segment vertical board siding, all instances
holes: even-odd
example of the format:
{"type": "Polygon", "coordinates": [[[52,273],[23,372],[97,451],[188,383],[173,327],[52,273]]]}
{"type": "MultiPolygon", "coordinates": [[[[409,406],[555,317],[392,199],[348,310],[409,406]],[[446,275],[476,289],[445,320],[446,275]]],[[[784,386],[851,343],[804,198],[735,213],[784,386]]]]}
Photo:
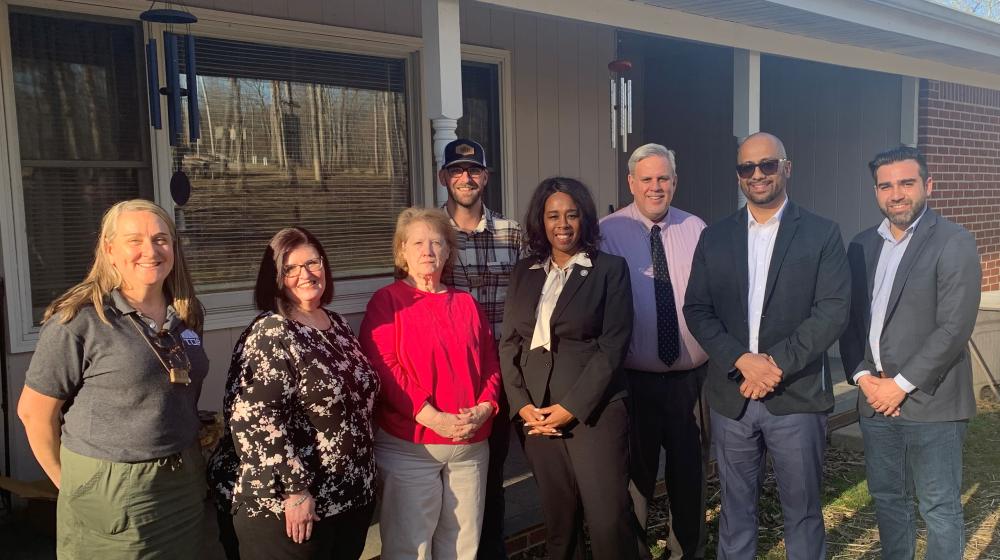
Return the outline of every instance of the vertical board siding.
{"type": "Polygon", "coordinates": [[[321,2],[317,0],[288,0],[288,19],[314,23],[324,23],[324,15],[323,6],[321,2]]]}
{"type": "Polygon", "coordinates": [[[561,19],[557,28],[557,60],[554,74],[557,76],[557,112],[558,118],[557,125],[559,146],[558,157],[560,175],[580,178],[580,160],[579,91],[582,74],[578,66],[578,56],[579,44],[578,35],[579,25],[561,19]]]}
{"type": "Polygon", "coordinates": [[[534,188],[543,179],[557,174],[578,178],[591,188],[602,215],[607,204],[617,202],[614,154],[610,147],[608,124],[610,117],[606,65],[614,56],[614,31],[606,27],[491,7],[466,0],[462,0],[462,43],[510,50],[512,59],[512,103],[514,134],[511,149],[516,166],[512,179],[515,192],[515,207],[508,210],[510,216],[521,220],[534,188]]]}
{"type": "MultiPolygon", "coordinates": [[[[711,224],[736,210],[737,190],[733,165],[735,158],[735,146],[732,135],[732,49],[676,40],[627,34],[623,39],[623,53],[637,65],[634,87],[642,92],[632,96],[636,105],[634,134],[629,143],[629,150],[650,142],[664,145],[676,153],[678,184],[672,205],[696,215],[711,224]]],[[[633,200],[623,180],[620,204],[624,206],[633,200]]]]}
{"type": "Polygon", "coordinates": [[[539,18],[518,12],[514,18],[514,33],[516,49],[512,51],[515,143],[511,148],[515,154],[515,185],[517,204],[509,213],[518,218],[524,215],[533,187],[539,180],[541,173],[539,165],[539,136],[538,69],[539,63],[537,58],[539,18]]]}
{"type": "Polygon", "coordinates": [[[799,204],[838,223],[846,240],[851,239],[856,233],[877,223],[881,217],[875,202],[867,162],[878,152],[900,143],[901,80],[899,76],[766,55],[761,58],[761,129],[776,134],[784,143],[793,167],[789,188],[790,197],[799,204]]]}
{"type": "MultiPolygon", "coordinates": [[[[580,27],[575,65],[579,73],[578,99],[575,107],[579,141],[579,159],[578,176],[591,178],[588,183],[595,192],[595,202],[599,200],[598,191],[602,188],[599,163],[600,145],[599,139],[602,134],[606,134],[607,124],[597,120],[600,113],[592,110],[600,104],[598,87],[605,87],[606,81],[599,78],[593,67],[595,60],[600,60],[598,48],[598,34],[596,28],[590,26],[580,27]]],[[[598,205],[598,215],[603,216],[607,207],[598,205]]]]}

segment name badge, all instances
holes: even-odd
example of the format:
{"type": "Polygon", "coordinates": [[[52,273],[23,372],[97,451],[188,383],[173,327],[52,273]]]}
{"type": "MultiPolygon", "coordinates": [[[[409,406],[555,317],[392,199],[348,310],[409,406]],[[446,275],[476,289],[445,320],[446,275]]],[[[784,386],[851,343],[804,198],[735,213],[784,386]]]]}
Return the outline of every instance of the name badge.
{"type": "Polygon", "coordinates": [[[202,343],[199,335],[190,329],[187,329],[181,333],[181,337],[184,342],[186,346],[201,346],[202,343]]]}

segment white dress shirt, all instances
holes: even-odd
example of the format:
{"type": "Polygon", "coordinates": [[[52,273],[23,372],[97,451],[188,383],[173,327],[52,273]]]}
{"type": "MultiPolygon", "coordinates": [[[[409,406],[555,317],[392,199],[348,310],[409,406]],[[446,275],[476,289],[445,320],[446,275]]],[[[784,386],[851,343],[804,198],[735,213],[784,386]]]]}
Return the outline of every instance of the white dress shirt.
{"type": "Polygon", "coordinates": [[[748,208],[748,296],[749,348],[752,353],[759,353],[759,332],[769,267],[781,218],[787,205],[787,197],[774,215],[763,224],[758,223],[748,208]]]}
{"type": "Polygon", "coordinates": [[[539,347],[551,350],[551,334],[550,329],[551,317],[563,289],[566,283],[572,274],[576,264],[581,267],[580,274],[585,275],[589,272],[584,268],[592,268],[592,262],[583,251],[576,253],[562,268],[554,264],[550,257],[543,262],[532,265],[530,269],[542,268],[547,275],[536,311],[536,320],[530,347],[532,350],[539,347]]]}
{"type": "MultiPolygon", "coordinates": [[[[883,371],[880,352],[880,341],[884,326],[891,291],[900,264],[917,225],[927,208],[904,232],[902,237],[897,241],[892,234],[888,219],[883,220],[877,231],[884,240],[882,246],[875,273],[870,311],[871,321],[868,338],[877,371],[883,371]]],[[[897,385],[907,393],[911,393],[916,387],[899,372],[893,377],[897,385]]],[[[872,371],[864,370],[854,375],[855,383],[864,375],[871,375],[872,371]]]]}

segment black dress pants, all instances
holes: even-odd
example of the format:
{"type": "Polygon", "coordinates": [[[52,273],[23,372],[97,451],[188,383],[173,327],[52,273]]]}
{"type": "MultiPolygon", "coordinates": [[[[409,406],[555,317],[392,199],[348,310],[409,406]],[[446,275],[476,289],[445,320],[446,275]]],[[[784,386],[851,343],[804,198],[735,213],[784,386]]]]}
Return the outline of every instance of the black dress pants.
{"type": "Polygon", "coordinates": [[[280,519],[271,514],[248,517],[245,508],[241,508],[233,515],[233,524],[239,543],[239,553],[241,560],[282,560],[286,559],[331,560],[357,560],[363,552],[368,530],[375,508],[374,502],[369,505],[325,518],[315,523],[311,538],[299,545],[287,537],[284,518],[280,519]]]}
{"type": "Polygon", "coordinates": [[[564,437],[524,435],[525,453],[531,465],[538,487],[547,530],[547,544],[549,557],[554,560],[584,559],[583,523],[586,519],[591,541],[591,549],[594,560],[632,560],[638,558],[637,524],[628,490],[628,417],[624,400],[617,400],[608,404],[593,425],[577,423],[563,429],[564,437]]]}
{"type": "Polygon", "coordinates": [[[684,560],[698,558],[703,551],[706,534],[705,511],[705,485],[701,435],[695,412],[700,393],[704,366],[690,370],[662,373],[627,370],[630,397],[632,428],[631,434],[633,491],[632,496],[640,525],[645,529],[648,505],[652,501],[659,469],[660,449],[665,449],[664,476],[670,507],[672,529],[679,544],[684,560]]]}

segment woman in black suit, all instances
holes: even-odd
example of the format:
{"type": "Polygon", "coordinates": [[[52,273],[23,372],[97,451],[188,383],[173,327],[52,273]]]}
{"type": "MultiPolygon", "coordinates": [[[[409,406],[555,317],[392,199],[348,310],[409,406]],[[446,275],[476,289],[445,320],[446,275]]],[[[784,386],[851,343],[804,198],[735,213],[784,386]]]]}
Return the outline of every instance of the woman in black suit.
{"type": "Polygon", "coordinates": [[[622,365],[631,333],[633,309],[628,270],[625,259],[598,251],[599,229],[595,205],[587,187],[573,179],[557,177],[544,180],[535,190],[524,221],[530,256],[518,262],[512,273],[506,302],[500,351],[502,375],[512,414],[523,422],[522,441],[539,488],[548,534],[548,552],[552,559],[584,558],[582,523],[585,517],[591,539],[591,549],[595,560],[636,558],[638,552],[633,510],[628,492],[626,385],[622,365]]]}

